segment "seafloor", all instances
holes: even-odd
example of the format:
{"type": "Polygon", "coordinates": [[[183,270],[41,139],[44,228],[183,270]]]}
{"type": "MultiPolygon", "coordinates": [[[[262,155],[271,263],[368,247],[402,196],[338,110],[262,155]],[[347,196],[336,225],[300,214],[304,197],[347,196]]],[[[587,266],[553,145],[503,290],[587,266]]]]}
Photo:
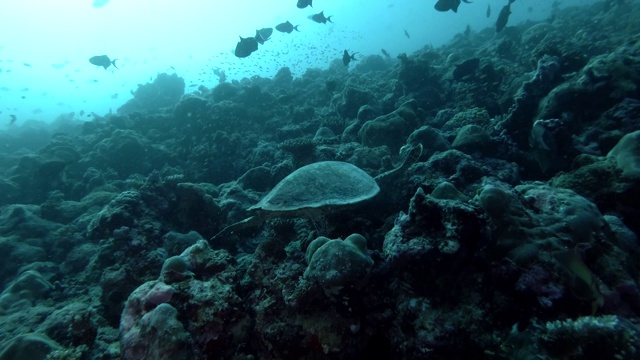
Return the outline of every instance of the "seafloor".
{"type": "Polygon", "coordinates": [[[33,122],[15,124],[20,130],[0,135],[0,360],[26,359],[639,359],[640,299],[640,7],[638,2],[602,1],[590,7],[563,9],[548,21],[510,26],[497,35],[493,28],[458,35],[447,45],[393,58],[370,56],[352,62],[350,71],[338,60],[326,70],[310,70],[295,79],[285,67],[272,79],[254,78],[222,84],[185,95],[181,77],[163,74],[136,90],[134,98],[112,115],[81,123],[66,115],[47,126],[33,122]],[[351,173],[328,167],[292,181],[300,196],[287,187],[274,201],[253,214],[247,211],[288,175],[302,166],[329,160],[349,162],[369,174],[354,182],[351,173]],[[423,150],[419,158],[406,153],[421,143],[423,150]],[[376,197],[362,189],[381,187],[376,197]],[[252,220],[225,228],[254,214],[252,220]]]}

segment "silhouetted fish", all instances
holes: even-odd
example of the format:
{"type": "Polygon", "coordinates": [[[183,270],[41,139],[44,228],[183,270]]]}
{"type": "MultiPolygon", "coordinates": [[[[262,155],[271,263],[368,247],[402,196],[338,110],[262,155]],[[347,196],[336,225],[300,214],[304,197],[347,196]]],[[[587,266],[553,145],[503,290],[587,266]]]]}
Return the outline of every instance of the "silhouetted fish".
{"type": "Polygon", "coordinates": [[[240,37],[240,41],[238,42],[234,52],[234,55],[240,58],[244,58],[249,56],[253,52],[258,49],[258,41],[253,37],[244,38],[240,37]]]}
{"type": "Polygon", "coordinates": [[[111,60],[110,59],[107,55],[101,55],[99,56],[94,56],[89,59],[90,63],[91,63],[97,66],[101,66],[106,70],[109,66],[113,65],[116,69],[117,68],[116,63],[117,59],[111,60]]]}
{"type": "Polygon", "coordinates": [[[297,3],[297,7],[301,9],[308,7],[306,6],[311,6],[312,8],[312,0],[298,0],[297,3]]]}
{"type": "Polygon", "coordinates": [[[279,24],[275,27],[278,31],[282,32],[291,33],[295,30],[295,31],[299,31],[298,28],[299,24],[295,26],[288,21],[287,21],[284,23],[279,24]]]}
{"type": "Polygon", "coordinates": [[[510,7],[511,3],[512,3],[516,0],[509,0],[508,4],[503,7],[500,12],[497,19],[496,24],[496,32],[499,32],[503,30],[506,26],[508,21],[509,15],[511,14],[510,7]]]}
{"type": "Polygon", "coordinates": [[[410,38],[410,36],[406,29],[404,29],[404,34],[409,40],[410,38]]]}
{"type": "Polygon", "coordinates": [[[17,119],[16,115],[10,114],[12,115],[8,115],[10,116],[10,120],[9,123],[10,125],[15,123],[17,119]]]}
{"type": "Polygon", "coordinates": [[[314,21],[318,23],[321,23],[326,24],[328,20],[328,22],[333,23],[331,20],[331,17],[333,16],[325,17],[326,16],[322,13],[324,12],[322,10],[320,13],[312,15],[309,18],[314,21]]]}
{"type": "Polygon", "coordinates": [[[256,33],[255,38],[258,43],[262,45],[265,41],[269,39],[274,29],[270,28],[261,28],[263,29],[256,30],[256,33]]]}
{"type": "Polygon", "coordinates": [[[489,18],[491,14],[491,9],[490,4],[488,4],[486,12],[486,17],[489,18]]]}
{"type": "MultiPolygon", "coordinates": [[[[457,13],[458,8],[461,2],[461,0],[445,0],[438,0],[434,7],[437,11],[445,12],[451,10],[457,13]]],[[[463,1],[466,3],[470,3],[473,1],[467,0],[462,0],[463,1]]]]}
{"type": "Polygon", "coordinates": [[[354,51],[354,53],[350,55],[347,50],[344,50],[342,60],[344,65],[347,66],[348,66],[351,61],[356,61],[355,56],[356,53],[354,51]]]}
{"type": "Polygon", "coordinates": [[[382,54],[383,54],[385,57],[390,58],[390,54],[384,49],[381,49],[382,54]]]}

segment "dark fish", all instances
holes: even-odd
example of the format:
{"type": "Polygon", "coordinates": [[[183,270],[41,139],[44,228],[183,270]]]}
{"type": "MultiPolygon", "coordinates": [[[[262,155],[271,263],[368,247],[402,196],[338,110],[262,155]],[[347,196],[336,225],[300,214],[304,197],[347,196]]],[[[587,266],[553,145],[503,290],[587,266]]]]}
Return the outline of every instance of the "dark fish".
{"type": "Polygon", "coordinates": [[[234,55],[240,58],[244,58],[249,56],[253,52],[258,49],[258,41],[253,37],[244,38],[240,37],[240,41],[238,42],[234,52],[234,55]]]}
{"type": "Polygon", "coordinates": [[[308,7],[306,6],[311,6],[312,8],[312,0],[298,0],[297,3],[297,7],[301,9],[308,7]]]}
{"type": "Polygon", "coordinates": [[[385,57],[390,58],[390,54],[384,49],[381,49],[382,54],[383,54],[385,57]]]}
{"type": "Polygon", "coordinates": [[[111,60],[110,59],[107,55],[101,55],[99,56],[94,56],[89,59],[90,63],[91,63],[97,66],[101,66],[106,70],[109,66],[113,65],[116,69],[117,68],[116,63],[117,59],[111,60]]]}
{"type": "Polygon", "coordinates": [[[333,16],[325,17],[326,16],[322,13],[324,12],[322,10],[320,13],[312,15],[309,18],[314,21],[318,23],[321,23],[326,24],[328,20],[328,22],[333,23],[331,20],[331,17],[333,16]]]}
{"type": "Polygon", "coordinates": [[[406,29],[404,29],[404,34],[409,40],[410,38],[410,36],[406,29]]]}
{"type": "Polygon", "coordinates": [[[486,17],[489,18],[491,14],[491,8],[489,3],[486,11],[486,17]]]}
{"type": "MultiPolygon", "coordinates": [[[[458,8],[461,2],[461,0],[442,0],[438,0],[434,7],[437,11],[445,12],[451,10],[457,13],[458,8]]],[[[463,2],[467,3],[471,3],[473,1],[467,0],[462,0],[463,2]]]]}
{"type": "Polygon", "coordinates": [[[299,25],[294,26],[288,21],[285,22],[280,24],[279,24],[275,27],[276,29],[277,30],[281,32],[292,33],[295,29],[295,31],[299,31],[298,28],[299,25]]]}
{"type": "Polygon", "coordinates": [[[9,123],[10,125],[15,123],[17,119],[16,115],[9,115],[10,117],[10,121],[9,123]]]}
{"type": "Polygon", "coordinates": [[[274,29],[270,28],[263,28],[256,31],[255,39],[259,42],[258,43],[262,45],[265,41],[269,39],[274,29]]]}
{"type": "Polygon", "coordinates": [[[509,0],[508,4],[503,7],[500,12],[497,19],[496,24],[496,32],[499,32],[503,30],[506,26],[508,21],[509,15],[511,14],[510,7],[511,3],[512,3],[516,0],[509,0]]]}
{"type": "Polygon", "coordinates": [[[342,60],[344,65],[347,66],[348,66],[351,61],[357,61],[355,58],[355,51],[354,53],[350,55],[347,50],[344,50],[342,60]]]}

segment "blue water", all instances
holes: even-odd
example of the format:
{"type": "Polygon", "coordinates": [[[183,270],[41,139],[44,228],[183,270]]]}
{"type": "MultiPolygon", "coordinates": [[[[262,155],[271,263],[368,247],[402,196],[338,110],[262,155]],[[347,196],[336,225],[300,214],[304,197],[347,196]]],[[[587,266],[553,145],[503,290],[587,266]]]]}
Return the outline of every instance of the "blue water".
{"type": "MultiPolygon", "coordinates": [[[[457,14],[436,12],[433,8],[434,1],[398,0],[371,1],[355,0],[347,2],[332,0],[317,0],[313,8],[297,9],[294,0],[262,1],[247,0],[228,2],[192,0],[187,3],[167,0],[108,1],[74,0],[53,3],[35,0],[22,1],[4,1],[0,3],[0,20],[5,30],[0,42],[0,129],[7,123],[9,114],[15,114],[20,122],[32,119],[50,122],[60,114],[74,112],[76,118],[86,120],[91,112],[102,115],[113,112],[130,98],[137,85],[150,81],[160,72],[174,72],[185,79],[189,91],[201,85],[212,87],[218,82],[217,71],[224,71],[229,80],[256,76],[271,77],[283,66],[288,66],[297,77],[309,68],[327,69],[332,60],[340,58],[345,48],[363,55],[378,54],[383,47],[394,57],[400,53],[410,53],[426,46],[440,46],[469,25],[474,32],[493,25],[500,8],[507,2],[500,0],[477,0],[471,4],[462,3],[457,14]],[[239,37],[253,36],[256,29],[274,26],[288,20],[299,26],[300,33],[286,34],[275,32],[269,42],[249,58],[239,59],[231,54],[239,37]],[[118,61],[119,70],[110,67],[107,71],[88,63],[89,57],[105,54],[118,61]],[[321,11],[332,17],[334,24],[316,24],[307,17],[321,11]],[[490,5],[493,10],[491,17],[486,19],[486,8],[490,5]]],[[[511,24],[549,17],[552,1],[518,0],[512,7],[511,24]]],[[[560,2],[561,7],[590,4],[596,0],[569,0],[560,2]]]]}

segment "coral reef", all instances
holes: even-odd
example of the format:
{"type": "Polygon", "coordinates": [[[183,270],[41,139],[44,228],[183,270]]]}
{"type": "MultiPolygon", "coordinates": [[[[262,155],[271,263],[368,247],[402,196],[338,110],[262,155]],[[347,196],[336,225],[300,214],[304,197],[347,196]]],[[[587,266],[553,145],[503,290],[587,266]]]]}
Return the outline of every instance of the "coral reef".
{"type": "Polygon", "coordinates": [[[55,127],[28,123],[14,133],[0,136],[0,359],[330,359],[357,358],[412,359],[636,359],[640,337],[640,223],[639,140],[640,112],[640,26],[638,1],[598,1],[591,5],[555,9],[551,19],[518,23],[496,34],[494,28],[466,31],[440,47],[392,57],[362,56],[349,69],[339,60],[322,69],[310,69],[298,77],[285,67],[272,79],[255,77],[194,89],[187,95],[181,77],[165,74],[140,87],[118,112],[77,124],[64,115],[55,127]]]}

